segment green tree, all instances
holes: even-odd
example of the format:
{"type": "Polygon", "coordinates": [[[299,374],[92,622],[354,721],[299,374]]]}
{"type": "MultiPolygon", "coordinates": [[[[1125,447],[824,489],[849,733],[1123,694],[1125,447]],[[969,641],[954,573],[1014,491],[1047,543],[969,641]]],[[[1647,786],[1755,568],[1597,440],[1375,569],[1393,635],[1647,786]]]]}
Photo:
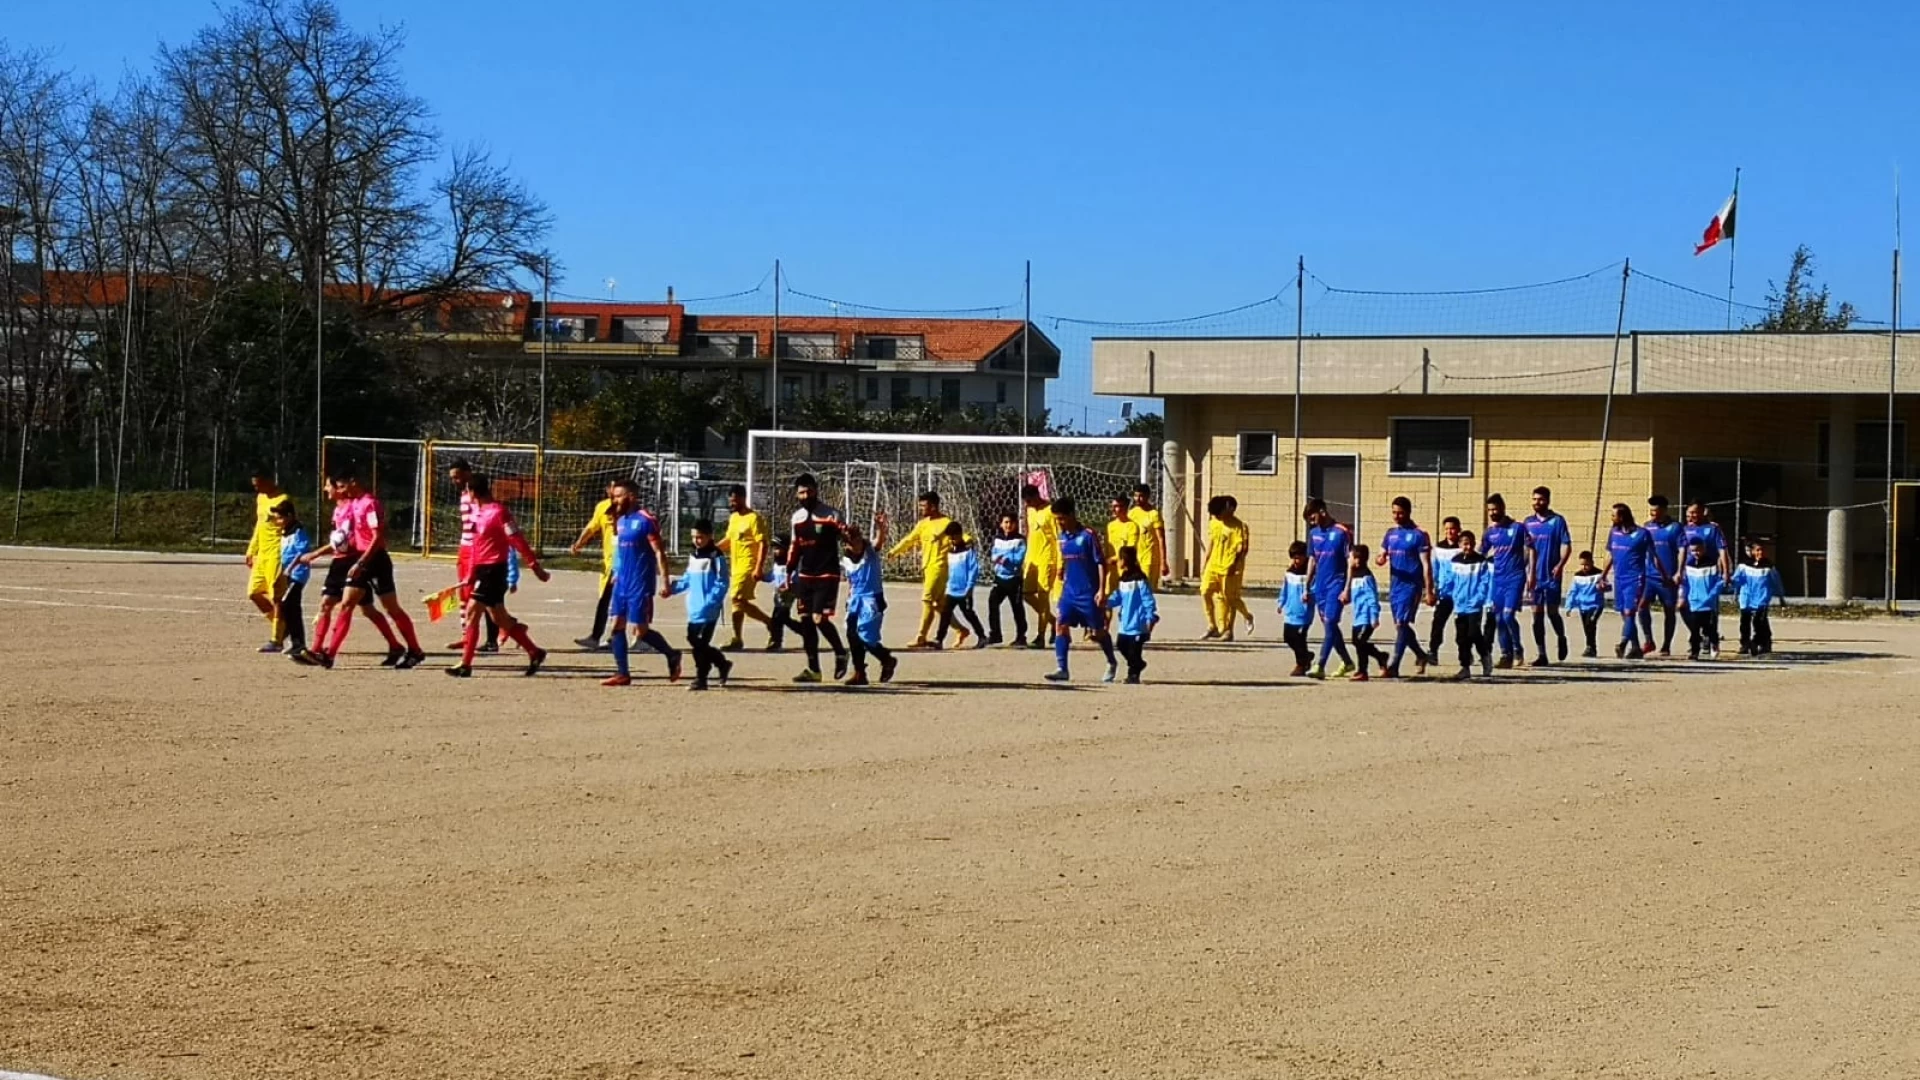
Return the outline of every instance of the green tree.
{"type": "Polygon", "coordinates": [[[1148,439],[1156,452],[1166,436],[1165,420],[1161,414],[1149,412],[1136,412],[1124,425],[1120,433],[1124,437],[1148,439]]]}
{"type": "Polygon", "coordinates": [[[1828,287],[1824,285],[1814,288],[1815,269],[1814,254],[1803,243],[1794,249],[1784,286],[1770,281],[1766,315],[1747,328],[1770,332],[1834,332],[1846,330],[1857,317],[1856,309],[1846,301],[1832,308],[1828,287]]]}

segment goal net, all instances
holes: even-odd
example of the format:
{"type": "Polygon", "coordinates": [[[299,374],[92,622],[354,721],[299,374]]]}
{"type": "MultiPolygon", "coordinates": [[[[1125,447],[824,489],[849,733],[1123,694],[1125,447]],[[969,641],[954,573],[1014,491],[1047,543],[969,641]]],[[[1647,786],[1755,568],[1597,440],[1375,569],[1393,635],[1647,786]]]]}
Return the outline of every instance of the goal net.
{"type": "MultiPolygon", "coordinates": [[[[390,528],[390,541],[394,546],[423,547],[427,525],[425,480],[428,455],[426,441],[411,439],[329,436],[322,439],[322,470],[327,475],[348,471],[356,473],[364,485],[383,502],[390,528]]],[[[331,505],[309,508],[302,501],[301,509],[317,538],[324,539],[332,510],[331,505]]]]}
{"type": "Polygon", "coordinates": [[[488,477],[494,499],[506,504],[537,550],[541,542],[541,513],[542,463],[539,447],[531,445],[428,442],[426,453],[427,466],[425,484],[429,497],[426,504],[423,552],[431,556],[456,556],[461,534],[458,488],[448,477],[448,469],[457,460],[465,460],[475,473],[488,477]]]}
{"type": "MultiPolygon", "coordinates": [[[[821,499],[840,510],[847,520],[870,533],[879,512],[887,513],[895,539],[914,525],[918,495],[926,490],[939,493],[944,511],[982,541],[993,533],[1002,513],[1021,519],[1019,493],[1023,483],[1034,483],[1047,498],[1073,497],[1086,524],[1097,527],[1108,518],[1108,500],[1127,493],[1149,477],[1149,441],[1142,438],[984,437],[755,430],[749,433],[746,483],[752,505],[766,513],[776,534],[783,534],[795,508],[794,478],[809,473],[819,482],[821,499]]],[[[918,574],[917,555],[887,561],[889,574],[918,574]]]]}

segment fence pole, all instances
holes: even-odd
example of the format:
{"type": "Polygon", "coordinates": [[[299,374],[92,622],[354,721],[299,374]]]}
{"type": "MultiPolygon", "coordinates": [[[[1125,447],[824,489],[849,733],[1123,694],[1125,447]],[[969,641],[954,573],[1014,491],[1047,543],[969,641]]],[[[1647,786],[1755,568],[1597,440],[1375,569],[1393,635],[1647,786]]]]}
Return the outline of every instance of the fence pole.
{"type": "Polygon", "coordinates": [[[21,418],[21,434],[16,481],[16,495],[14,509],[12,531],[13,538],[18,539],[22,514],[24,483],[24,475],[28,450],[28,434],[31,425],[32,407],[32,395],[25,395],[27,406],[21,418]]]}
{"type": "Polygon", "coordinates": [[[1296,295],[1295,378],[1293,390],[1292,443],[1293,499],[1288,516],[1293,522],[1292,540],[1300,540],[1302,497],[1302,476],[1304,465],[1301,456],[1301,435],[1304,322],[1304,255],[1297,259],[1296,282],[1296,295]]]}
{"type": "Polygon", "coordinates": [[[218,516],[218,468],[220,444],[220,428],[217,422],[213,425],[210,470],[210,511],[209,546],[210,550],[217,550],[218,516]]]}
{"type": "Polygon", "coordinates": [[[1596,549],[1601,516],[1610,431],[1626,305],[1628,283],[1631,271],[1629,259],[1624,262],[1615,334],[1613,341],[1609,383],[1603,413],[1602,442],[1598,464],[1593,516],[1590,525],[1589,550],[1596,549]]]}
{"type": "Polygon", "coordinates": [[[1896,416],[1897,374],[1901,292],[1900,246],[1898,235],[1898,186],[1896,178],[1896,242],[1892,266],[1892,325],[1889,354],[1889,375],[1885,435],[1886,530],[1885,585],[1886,607],[1891,612],[1897,608],[1894,592],[1895,581],[1893,563],[1896,536],[1893,521],[1893,501],[1895,497],[1894,452],[1894,439],[1896,416]]]}
{"type": "Polygon", "coordinates": [[[132,354],[133,322],[133,303],[135,272],[131,243],[129,243],[127,277],[127,290],[124,307],[123,351],[118,426],[115,457],[113,510],[110,541],[118,543],[121,530],[122,480],[130,366],[132,354]]]}

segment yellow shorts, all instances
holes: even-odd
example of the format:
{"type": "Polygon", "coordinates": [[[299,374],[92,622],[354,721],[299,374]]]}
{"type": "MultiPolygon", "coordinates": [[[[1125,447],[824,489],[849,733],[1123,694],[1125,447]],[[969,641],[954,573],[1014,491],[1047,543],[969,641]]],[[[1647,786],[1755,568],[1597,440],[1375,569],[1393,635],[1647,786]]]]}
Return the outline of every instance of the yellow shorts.
{"type": "Polygon", "coordinates": [[[947,575],[943,573],[937,576],[923,578],[921,598],[923,604],[931,606],[938,606],[946,595],[947,575]]]}
{"type": "Polygon", "coordinates": [[[273,595],[278,569],[277,562],[263,558],[256,558],[255,564],[250,569],[248,585],[248,595],[273,595]]]}
{"type": "Polygon", "coordinates": [[[742,607],[754,601],[757,589],[758,581],[750,576],[736,576],[731,578],[728,590],[728,596],[731,604],[736,608],[742,607]]]}

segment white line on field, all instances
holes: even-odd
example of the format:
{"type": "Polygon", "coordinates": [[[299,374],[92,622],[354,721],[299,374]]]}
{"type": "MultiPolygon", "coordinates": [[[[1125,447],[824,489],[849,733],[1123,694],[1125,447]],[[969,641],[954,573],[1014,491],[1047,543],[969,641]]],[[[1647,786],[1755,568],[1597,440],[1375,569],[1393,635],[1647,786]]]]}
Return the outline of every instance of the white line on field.
{"type": "Polygon", "coordinates": [[[172,600],[226,603],[245,599],[244,596],[216,597],[99,590],[9,585],[0,585],[0,590],[46,593],[100,596],[161,600],[172,600]]]}
{"type": "Polygon", "coordinates": [[[57,1080],[57,1078],[43,1075],[0,1070],[0,1080],[57,1080]]]}
{"type": "MultiPolygon", "coordinates": [[[[207,615],[240,614],[239,612],[214,612],[203,609],[187,609],[87,603],[31,599],[0,596],[0,603],[47,607],[104,610],[143,613],[165,613],[207,615]]],[[[248,612],[247,617],[259,617],[258,612],[248,612]]],[[[0,1074],[0,1080],[6,1080],[5,1074],[0,1074]]]]}

